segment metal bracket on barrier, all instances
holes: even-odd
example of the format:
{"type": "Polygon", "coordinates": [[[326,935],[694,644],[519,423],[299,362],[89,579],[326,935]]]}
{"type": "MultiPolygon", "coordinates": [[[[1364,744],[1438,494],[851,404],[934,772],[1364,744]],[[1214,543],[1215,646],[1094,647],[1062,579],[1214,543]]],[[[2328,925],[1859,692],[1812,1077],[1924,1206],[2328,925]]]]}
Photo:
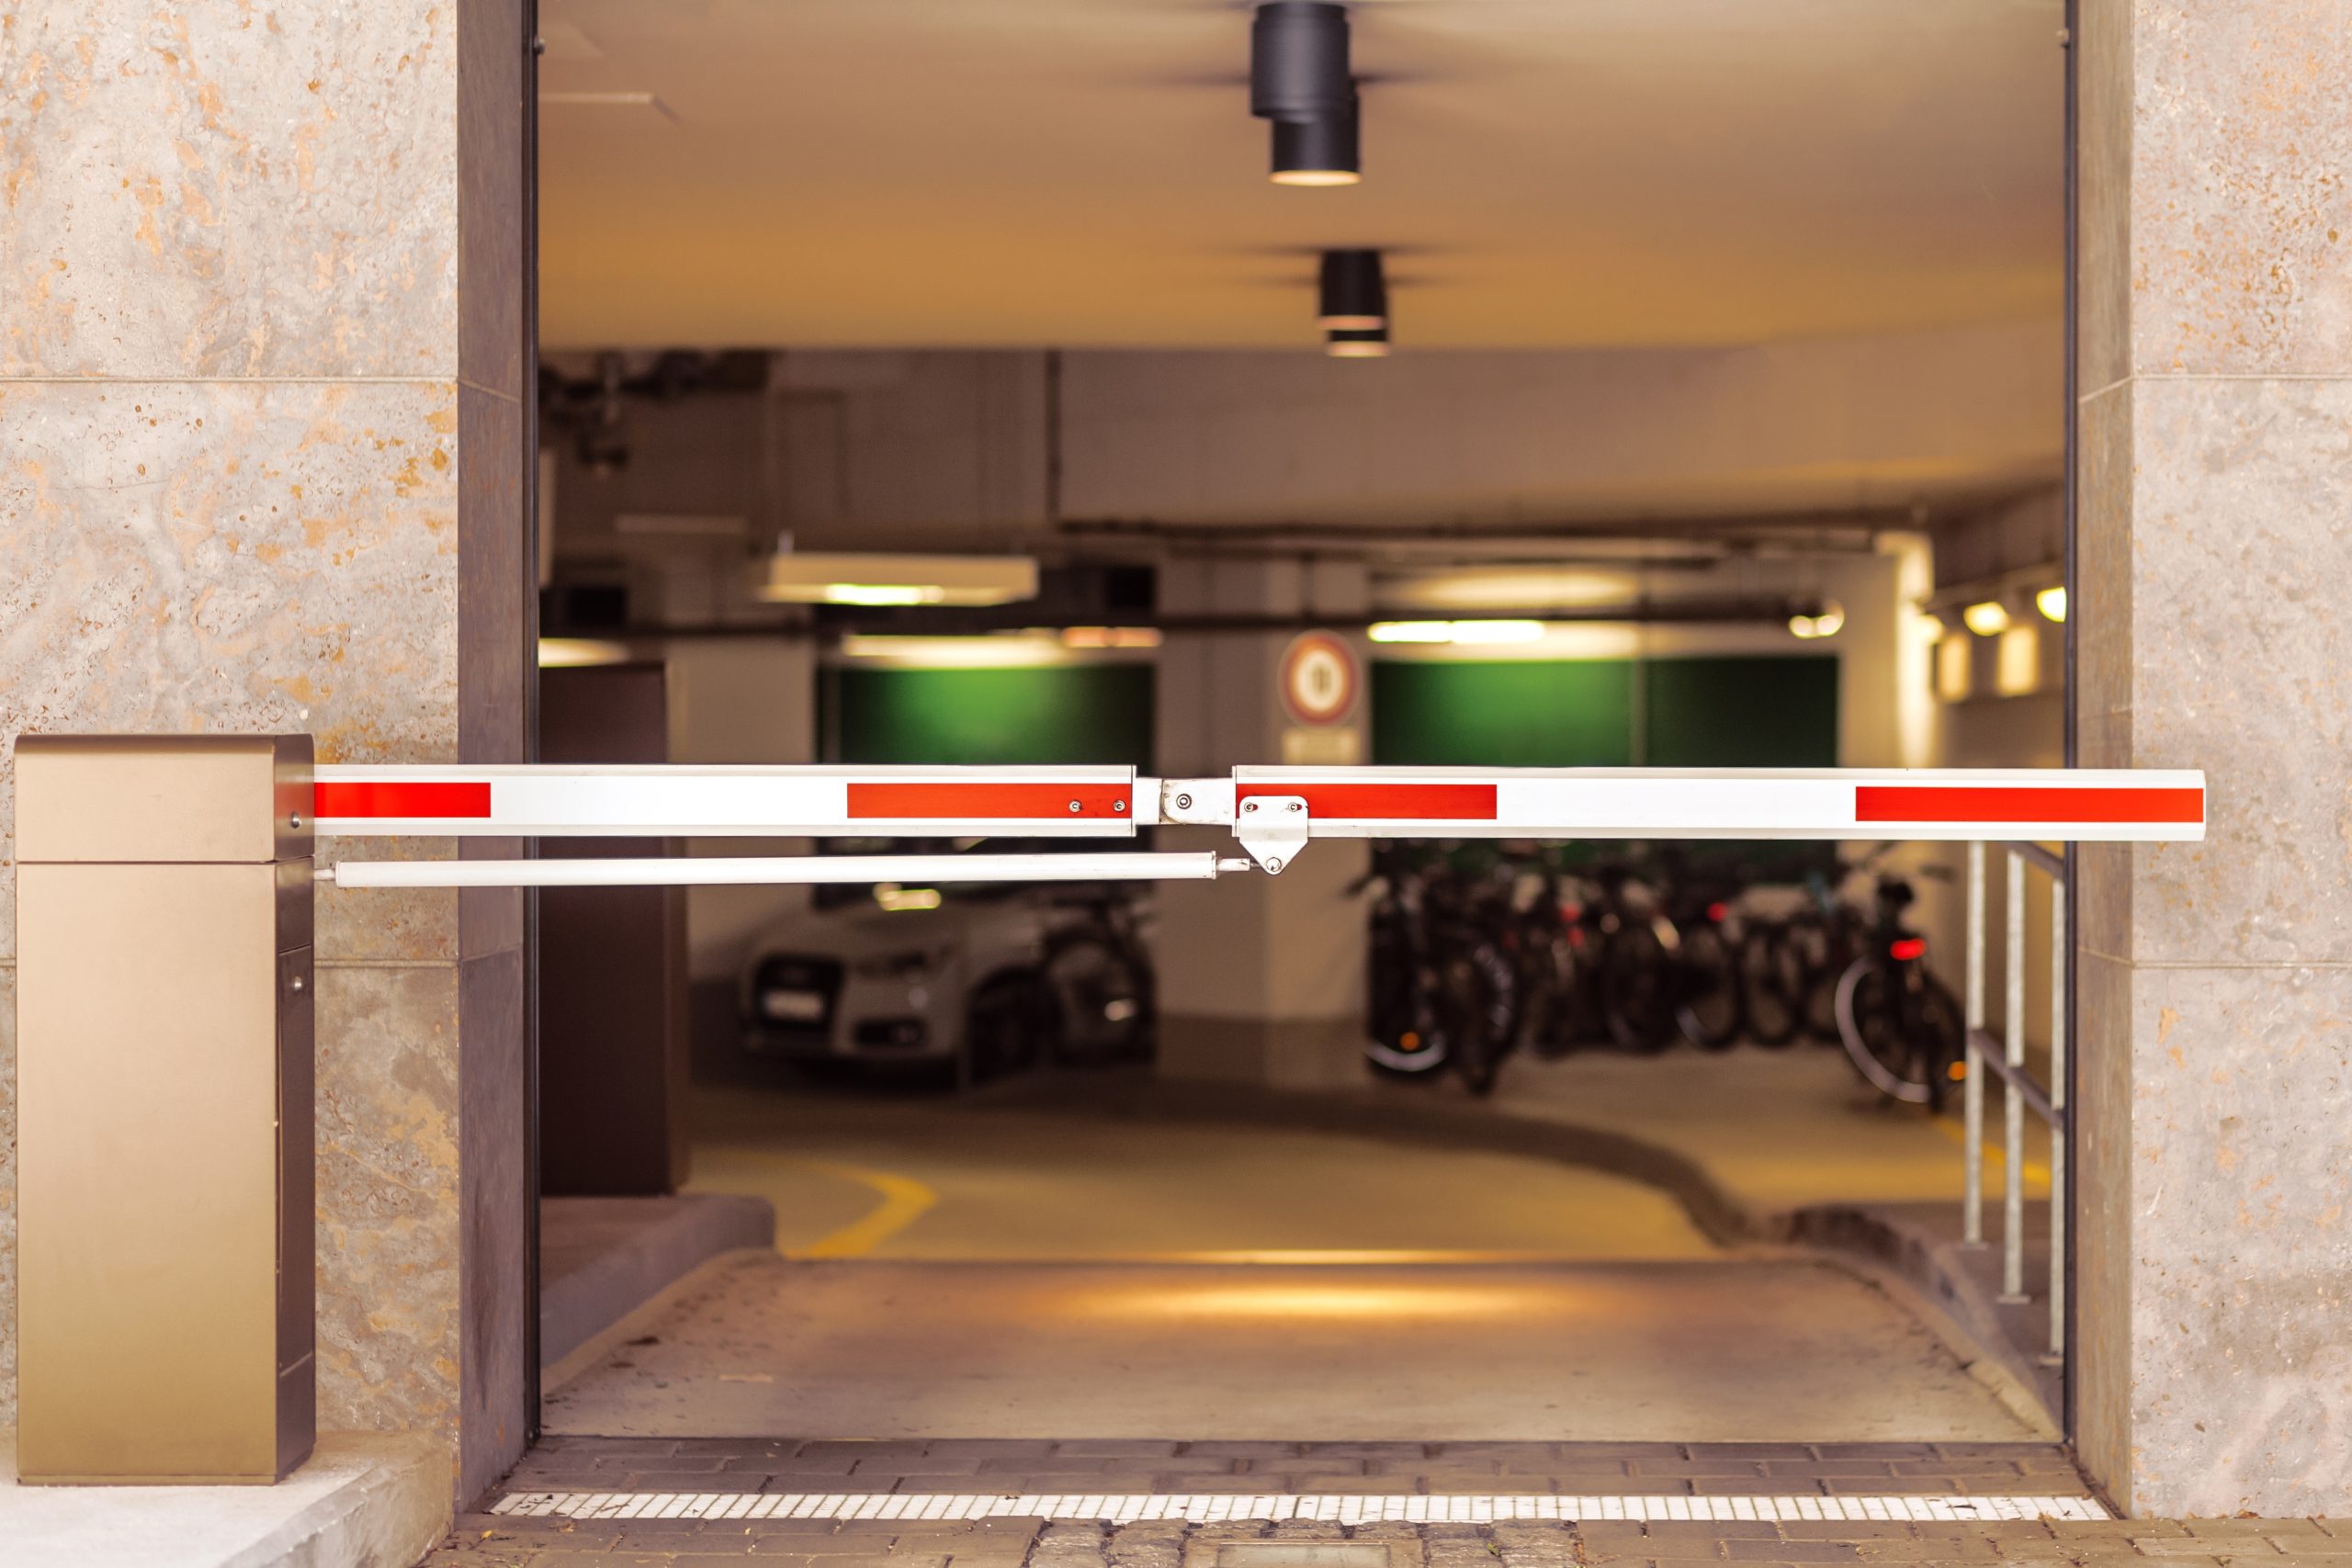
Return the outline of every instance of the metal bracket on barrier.
{"type": "Polygon", "coordinates": [[[1234,835],[1247,853],[1270,874],[1279,874],[1292,862],[1309,838],[1310,819],[1306,801],[1299,795],[1261,795],[1243,799],[1234,818],[1234,835]]]}

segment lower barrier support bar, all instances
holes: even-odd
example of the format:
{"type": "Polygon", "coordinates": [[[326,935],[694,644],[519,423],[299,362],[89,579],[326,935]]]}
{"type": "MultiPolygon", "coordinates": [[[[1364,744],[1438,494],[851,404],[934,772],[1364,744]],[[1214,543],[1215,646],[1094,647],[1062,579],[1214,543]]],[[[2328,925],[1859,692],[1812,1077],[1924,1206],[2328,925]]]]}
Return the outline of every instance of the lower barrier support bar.
{"type": "Polygon", "coordinates": [[[1174,880],[1212,880],[1220,874],[1254,869],[1251,861],[1207,852],[1115,852],[1096,854],[1003,854],[433,861],[347,861],[319,875],[339,886],[373,888],[850,884],[1174,880]]]}

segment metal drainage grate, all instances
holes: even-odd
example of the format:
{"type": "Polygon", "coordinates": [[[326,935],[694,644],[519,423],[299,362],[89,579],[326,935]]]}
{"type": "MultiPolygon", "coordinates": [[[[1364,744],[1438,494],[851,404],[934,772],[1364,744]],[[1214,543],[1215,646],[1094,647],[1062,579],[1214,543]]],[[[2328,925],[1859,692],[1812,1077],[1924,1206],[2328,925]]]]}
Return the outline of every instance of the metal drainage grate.
{"type": "MultiPolygon", "coordinates": [[[[1488,1523],[1517,1520],[1760,1521],[2098,1521],[2110,1517],[2096,1500],[2081,1496],[1586,1495],[1456,1495],[1154,1494],[1150,1495],[777,1494],[659,1492],[594,1493],[525,1492],[503,1495],[491,1511],[500,1516],[583,1520],[664,1518],[767,1518],[908,1521],[1033,1518],[1132,1523],[1148,1520],[1220,1521],[1302,1519],[1336,1523],[1488,1523]]],[[[1275,1568],[1256,1559],[1228,1565],[1220,1559],[1219,1568],[1275,1568]]],[[[1375,1568],[1380,1565],[1334,1562],[1313,1568],[1375,1568]]]]}

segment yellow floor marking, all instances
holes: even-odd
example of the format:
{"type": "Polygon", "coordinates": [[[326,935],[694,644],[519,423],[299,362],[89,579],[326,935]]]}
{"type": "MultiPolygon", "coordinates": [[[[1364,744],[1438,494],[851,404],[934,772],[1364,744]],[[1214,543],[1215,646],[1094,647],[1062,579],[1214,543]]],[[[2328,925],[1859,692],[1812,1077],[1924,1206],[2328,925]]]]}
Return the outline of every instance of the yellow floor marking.
{"type": "MultiPolygon", "coordinates": [[[[1987,1168],[1996,1168],[2006,1161],[2005,1132],[1998,1126],[1993,1105],[1988,1104],[1984,1123],[1986,1136],[1984,1145],[1987,1168]]],[[[2047,1162],[2027,1157],[2021,1163],[2021,1172],[2027,1182],[2041,1184],[2045,1193],[2050,1180],[2050,1171],[2047,1162]]],[[[1963,1123],[1946,1114],[1935,1118],[1935,1125],[1954,1143],[1965,1149],[1966,1136],[1963,1123]]],[[[2035,1120],[2030,1116],[2027,1138],[2030,1146],[2036,1137],[2035,1120]]],[[[2047,1134],[2045,1129],[2041,1132],[2041,1140],[2046,1145],[2047,1134]]]]}
{"type": "Polygon", "coordinates": [[[804,1169],[865,1186],[880,1194],[882,1201],[859,1220],[830,1234],[806,1247],[784,1251],[786,1257],[796,1259],[843,1258],[863,1256],[908,1227],[937,1203],[938,1194],[927,1185],[912,1179],[863,1168],[815,1160],[791,1159],[782,1161],[804,1169]]]}

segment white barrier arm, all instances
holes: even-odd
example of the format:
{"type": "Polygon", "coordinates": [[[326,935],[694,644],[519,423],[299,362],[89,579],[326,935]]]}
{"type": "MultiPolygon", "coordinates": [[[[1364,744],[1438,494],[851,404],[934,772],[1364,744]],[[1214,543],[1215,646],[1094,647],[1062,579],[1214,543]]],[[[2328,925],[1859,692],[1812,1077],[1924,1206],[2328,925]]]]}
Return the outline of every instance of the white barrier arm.
{"type": "MultiPolygon", "coordinates": [[[[585,767],[516,766],[321,767],[313,804],[321,834],[349,836],[1132,837],[1140,826],[1172,824],[1227,828],[1262,869],[1279,873],[1312,838],[2199,841],[2205,835],[2205,776],[2197,771],[2000,770],[1745,770],[1237,767],[1228,777],[1159,780],[1122,768],[585,767]]],[[[1080,856],[1066,870],[1049,856],[1021,878],[1087,879],[1191,874],[1104,871],[1102,857],[1080,856]]],[[[909,876],[952,878],[948,856],[909,876]]],[[[680,868],[717,863],[668,860],[672,881],[689,879],[680,868]]],[[[780,863],[767,862],[757,880],[782,881],[780,863]]],[[[875,880],[844,873],[789,880],[875,880]]]]}

